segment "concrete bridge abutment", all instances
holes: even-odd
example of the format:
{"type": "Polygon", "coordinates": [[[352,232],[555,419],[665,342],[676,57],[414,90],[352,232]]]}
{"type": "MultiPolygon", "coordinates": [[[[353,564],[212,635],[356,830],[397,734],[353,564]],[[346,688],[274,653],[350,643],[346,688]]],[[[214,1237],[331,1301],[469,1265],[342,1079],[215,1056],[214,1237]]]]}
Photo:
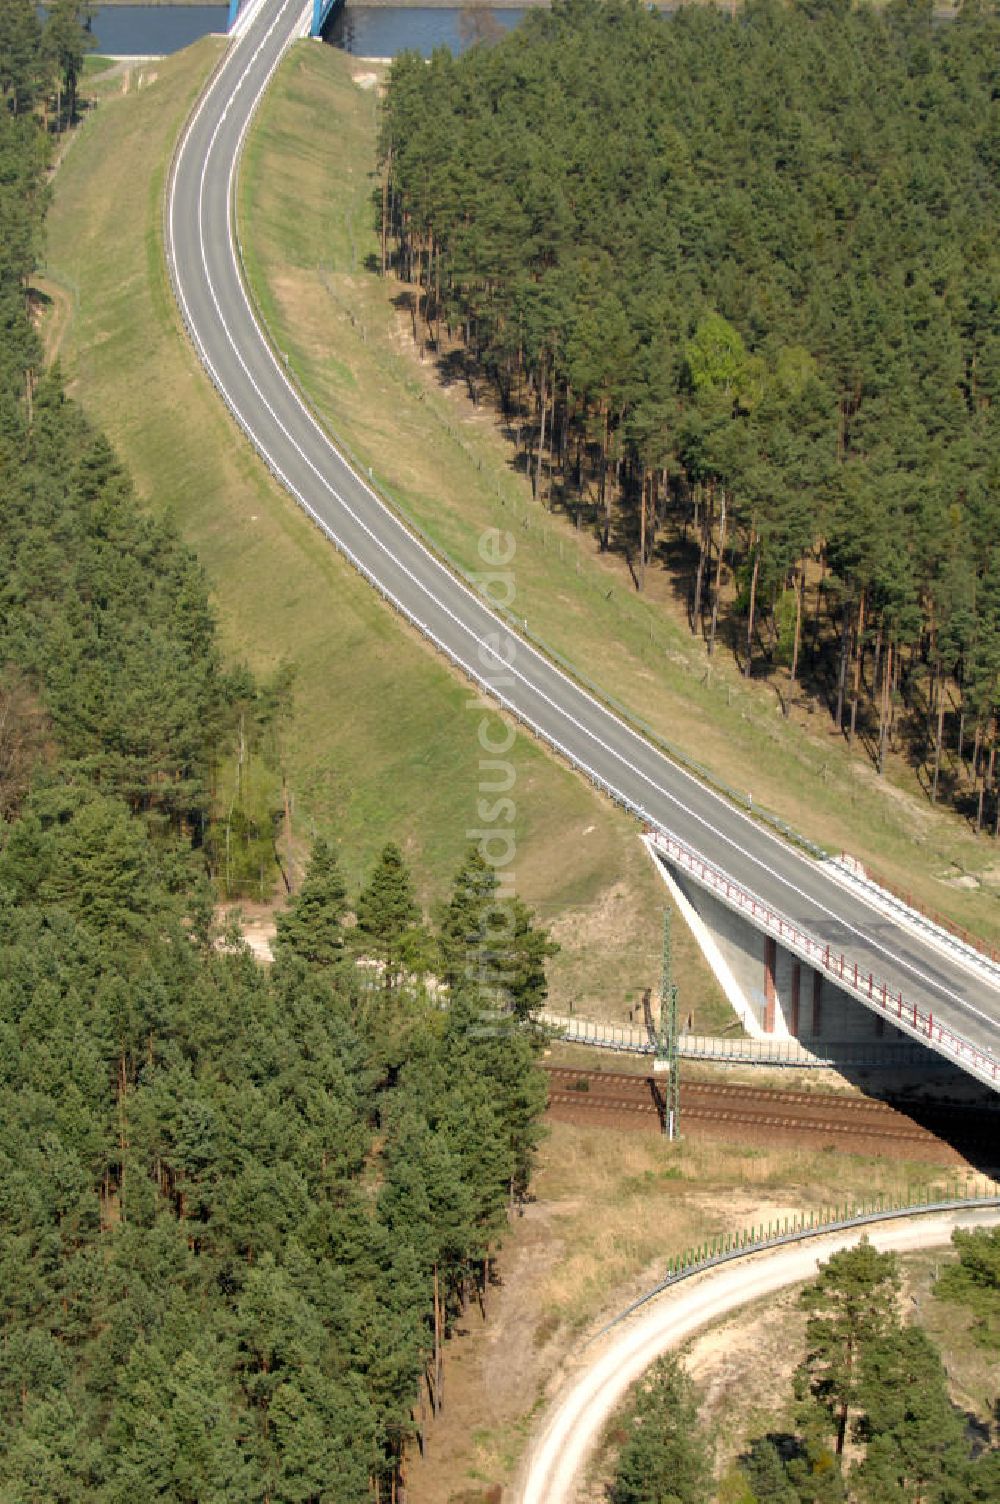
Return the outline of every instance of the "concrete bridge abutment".
{"type": "Polygon", "coordinates": [[[876,1054],[880,1044],[897,1046],[906,1036],[781,944],[775,936],[767,934],[648,847],[662,880],[693,934],[713,974],[747,1034],[754,1039],[797,1040],[808,1049],[815,1045],[825,1055],[834,1044],[866,1045],[876,1054]]]}

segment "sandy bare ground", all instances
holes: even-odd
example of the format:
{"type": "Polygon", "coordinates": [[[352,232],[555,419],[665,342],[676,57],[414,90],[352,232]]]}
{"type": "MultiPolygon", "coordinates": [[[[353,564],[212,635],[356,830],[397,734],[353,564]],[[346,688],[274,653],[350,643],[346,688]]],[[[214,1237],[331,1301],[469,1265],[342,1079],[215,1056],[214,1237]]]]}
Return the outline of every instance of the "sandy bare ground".
{"type": "MultiPolygon", "coordinates": [[[[570,1378],[546,1415],[530,1450],[515,1497],[522,1504],[574,1504],[588,1460],[604,1427],[632,1384],[659,1355],[690,1338],[697,1330],[751,1301],[761,1299],[814,1275],[818,1261],[858,1242],[859,1232],[828,1236],[728,1265],[665,1293],[650,1308],[580,1353],[576,1375],[570,1378]]],[[[881,1250],[909,1252],[947,1244],[955,1228],[1000,1224],[1000,1213],[994,1207],[876,1224],[866,1229],[871,1242],[881,1250]]]]}
{"type": "Polygon", "coordinates": [[[216,922],[222,926],[235,919],[239,924],[245,942],[259,963],[269,966],[273,960],[273,947],[276,934],[276,916],[283,904],[261,904],[246,900],[217,906],[215,914],[216,922]]]}

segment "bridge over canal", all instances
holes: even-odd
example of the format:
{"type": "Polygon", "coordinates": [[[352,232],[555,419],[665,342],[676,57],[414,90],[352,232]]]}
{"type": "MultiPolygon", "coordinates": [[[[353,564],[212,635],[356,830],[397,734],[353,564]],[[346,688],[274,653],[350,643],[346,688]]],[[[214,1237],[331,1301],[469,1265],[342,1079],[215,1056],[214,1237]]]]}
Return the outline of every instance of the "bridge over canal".
{"type": "MultiPolygon", "coordinates": [[[[303,0],[302,11],[297,36],[319,38],[329,18],[345,0],[303,0]]],[[[227,31],[235,39],[251,28],[260,7],[259,0],[229,0],[227,31]]]]}

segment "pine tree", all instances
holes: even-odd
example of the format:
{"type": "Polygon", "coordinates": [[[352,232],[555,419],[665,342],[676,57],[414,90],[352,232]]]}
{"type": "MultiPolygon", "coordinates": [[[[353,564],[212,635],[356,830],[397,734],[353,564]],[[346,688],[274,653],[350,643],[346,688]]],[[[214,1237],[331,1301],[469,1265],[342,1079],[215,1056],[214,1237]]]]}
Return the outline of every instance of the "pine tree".
{"type": "Polygon", "coordinates": [[[753,1498],[759,1504],[799,1504],[799,1493],[788,1477],[785,1463],[774,1442],[769,1436],[753,1442],[746,1456],[741,1458],[740,1465],[748,1480],[753,1498]]]}
{"type": "Polygon", "coordinates": [[[40,41],[41,33],[36,8],[31,0],[6,0],[0,11],[0,97],[15,116],[31,108],[40,84],[40,41]]]}
{"type": "Polygon", "coordinates": [[[892,1253],[880,1254],[864,1237],[856,1247],[838,1252],[820,1267],[819,1277],[802,1292],[801,1303],[809,1314],[806,1328],[807,1355],[798,1377],[799,1393],[819,1406],[835,1432],[837,1457],[843,1454],[851,1408],[856,1406],[861,1367],[869,1350],[898,1325],[896,1306],[900,1282],[898,1259],[892,1253]]]}
{"type": "Polygon", "coordinates": [[[814,1407],[811,1415],[801,1418],[800,1431],[795,1450],[786,1463],[786,1473],[802,1504],[844,1504],[847,1494],[841,1460],[830,1447],[828,1427],[820,1422],[819,1414],[814,1407]]]}
{"type": "Polygon", "coordinates": [[[182,1350],[173,1362],[159,1344],[138,1343],[126,1368],[119,1374],[108,1428],[107,1463],[110,1480],[104,1496],[112,1504],[122,1504],[137,1498],[169,1497],[181,1504],[197,1504],[210,1499],[219,1504],[236,1504],[259,1489],[261,1479],[246,1448],[237,1416],[237,1392],[229,1372],[233,1355],[208,1339],[198,1342],[195,1350],[182,1350]]]}
{"type": "Polygon", "coordinates": [[[473,846],[455,877],[451,899],[441,915],[438,938],[441,975],[453,989],[462,988],[479,996],[486,1007],[500,1002],[523,1020],[529,1019],[543,1006],[547,991],[545,961],[560,949],[545,930],[536,926],[531,912],[517,895],[498,897],[499,884],[495,869],[487,863],[478,848],[473,846]]]}
{"type": "Polygon", "coordinates": [[[441,977],[453,988],[463,981],[488,985],[497,970],[497,923],[504,924],[502,909],[496,897],[499,884],[495,869],[486,862],[477,846],[472,846],[455,876],[450,900],[441,915],[438,934],[441,977]]]}
{"type": "Polygon", "coordinates": [[[915,1326],[890,1331],[864,1350],[857,1386],[857,1402],[862,1412],[855,1430],[866,1451],[861,1461],[851,1472],[852,1489],[865,1504],[905,1504],[914,1499],[941,1504],[959,1504],[967,1495],[971,1462],[963,1415],[951,1404],[946,1375],[940,1356],[924,1332],[915,1326]]]}
{"type": "Polygon", "coordinates": [[[268,1409],[268,1450],[273,1454],[273,1487],[264,1494],[276,1504],[300,1504],[328,1497],[344,1504],[371,1504],[370,1480],[379,1463],[375,1417],[358,1384],[342,1383],[313,1366],[305,1368],[280,1384],[268,1409]]]}
{"type": "Polygon", "coordinates": [[[303,883],[287,910],[278,916],[276,951],[279,958],[285,951],[312,966],[327,967],[335,964],[343,957],[345,941],[343,921],[347,906],[347,892],[334,851],[321,836],[313,844],[303,883]]]}
{"type": "Polygon", "coordinates": [[[542,1134],[541,1122],[547,1099],[548,1087],[544,1073],[537,1066],[538,1043],[531,1031],[526,1031],[511,1013],[482,998],[478,990],[460,986],[451,993],[442,1050],[448,1064],[489,1084],[491,1106],[503,1135],[510,1172],[509,1193],[512,1201],[524,1196],[528,1188],[535,1157],[542,1134]]]}
{"type": "Polygon", "coordinates": [[[970,1504],[995,1504],[995,1500],[1000,1497],[1000,1448],[981,1454],[974,1464],[969,1479],[969,1496],[970,1504]]]}
{"type": "Polygon", "coordinates": [[[76,118],[77,86],[86,53],[96,45],[94,37],[86,24],[92,17],[93,7],[90,0],[52,0],[42,34],[42,50],[49,58],[55,75],[58,96],[57,119],[59,126],[73,124],[76,118]]]}
{"type": "Polygon", "coordinates": [[[675,1357],[659,1358],[642,1381],[635,1400],[628,1438],[622,1448],[610,1494],[611,1504],[708,1504],[714,1495],[711,1451],[700,1424],[695,1390],[675,1357]]]}
{"type": "Polygon", "coordinates": [[[957,1229],[953,1235],[953,1242],[958,1254],[958,1261],[943,1268],[934,1286],[934,1295],[940,1299],[963,1305],[973,1313],[975,1320],[974,1330],[979,1341],[986,1347],[1000,1347],[1000,1229],[985,1229],[966,1230],[957,1229]]]}
{"type": "Polygon", "coordinates": [[[380,962],[385,988],[391,991],[409,960],[421,968],[426,953],[421,926],[421,913],[414,896],[411,876],[398,846],[389,842],[383,849],[368,884],[359,896],[356,908],[357,922],[357,942],[360,949],[380,962]]]}
{"type": "Polygon", "coordinates": [[[35,1401],[22,1412],[21,1423],[5,1461],[0,1486],[0,1504],[85,1504],[95,1497],[104,1469],[97,1442],[88,1433],[86,1422],[67,1394],[52,1392],[49,1398],[35,1401]]]}
{"type": "Polygon", "coordinates": [[[560,948],[547,931],[536,926],[533,915],[521,899],[514,897],[509,903],[510,925],[509,939],[501,952],[500,973],[501,987],[516,1017],[523,1021],[532,1019],[543,1007],[548,993],[545,961],[557,954],[560,948]]]}

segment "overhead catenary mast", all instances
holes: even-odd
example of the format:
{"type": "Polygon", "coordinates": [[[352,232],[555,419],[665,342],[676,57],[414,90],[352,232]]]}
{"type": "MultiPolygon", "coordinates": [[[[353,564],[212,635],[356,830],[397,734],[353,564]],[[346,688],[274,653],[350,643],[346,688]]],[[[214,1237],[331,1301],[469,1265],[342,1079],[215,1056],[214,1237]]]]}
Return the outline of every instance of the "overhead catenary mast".
{"type": "Polygon", "coordinates": [[[666,1076],[664,1131],[671,1142],[679,1137],[679,1062],[678,1039],[678,994],[672,976],[671,912],[666,908],[663,918],[663,936],[659,1023],[654,1061],[654,1074],[666,1076]]]}

